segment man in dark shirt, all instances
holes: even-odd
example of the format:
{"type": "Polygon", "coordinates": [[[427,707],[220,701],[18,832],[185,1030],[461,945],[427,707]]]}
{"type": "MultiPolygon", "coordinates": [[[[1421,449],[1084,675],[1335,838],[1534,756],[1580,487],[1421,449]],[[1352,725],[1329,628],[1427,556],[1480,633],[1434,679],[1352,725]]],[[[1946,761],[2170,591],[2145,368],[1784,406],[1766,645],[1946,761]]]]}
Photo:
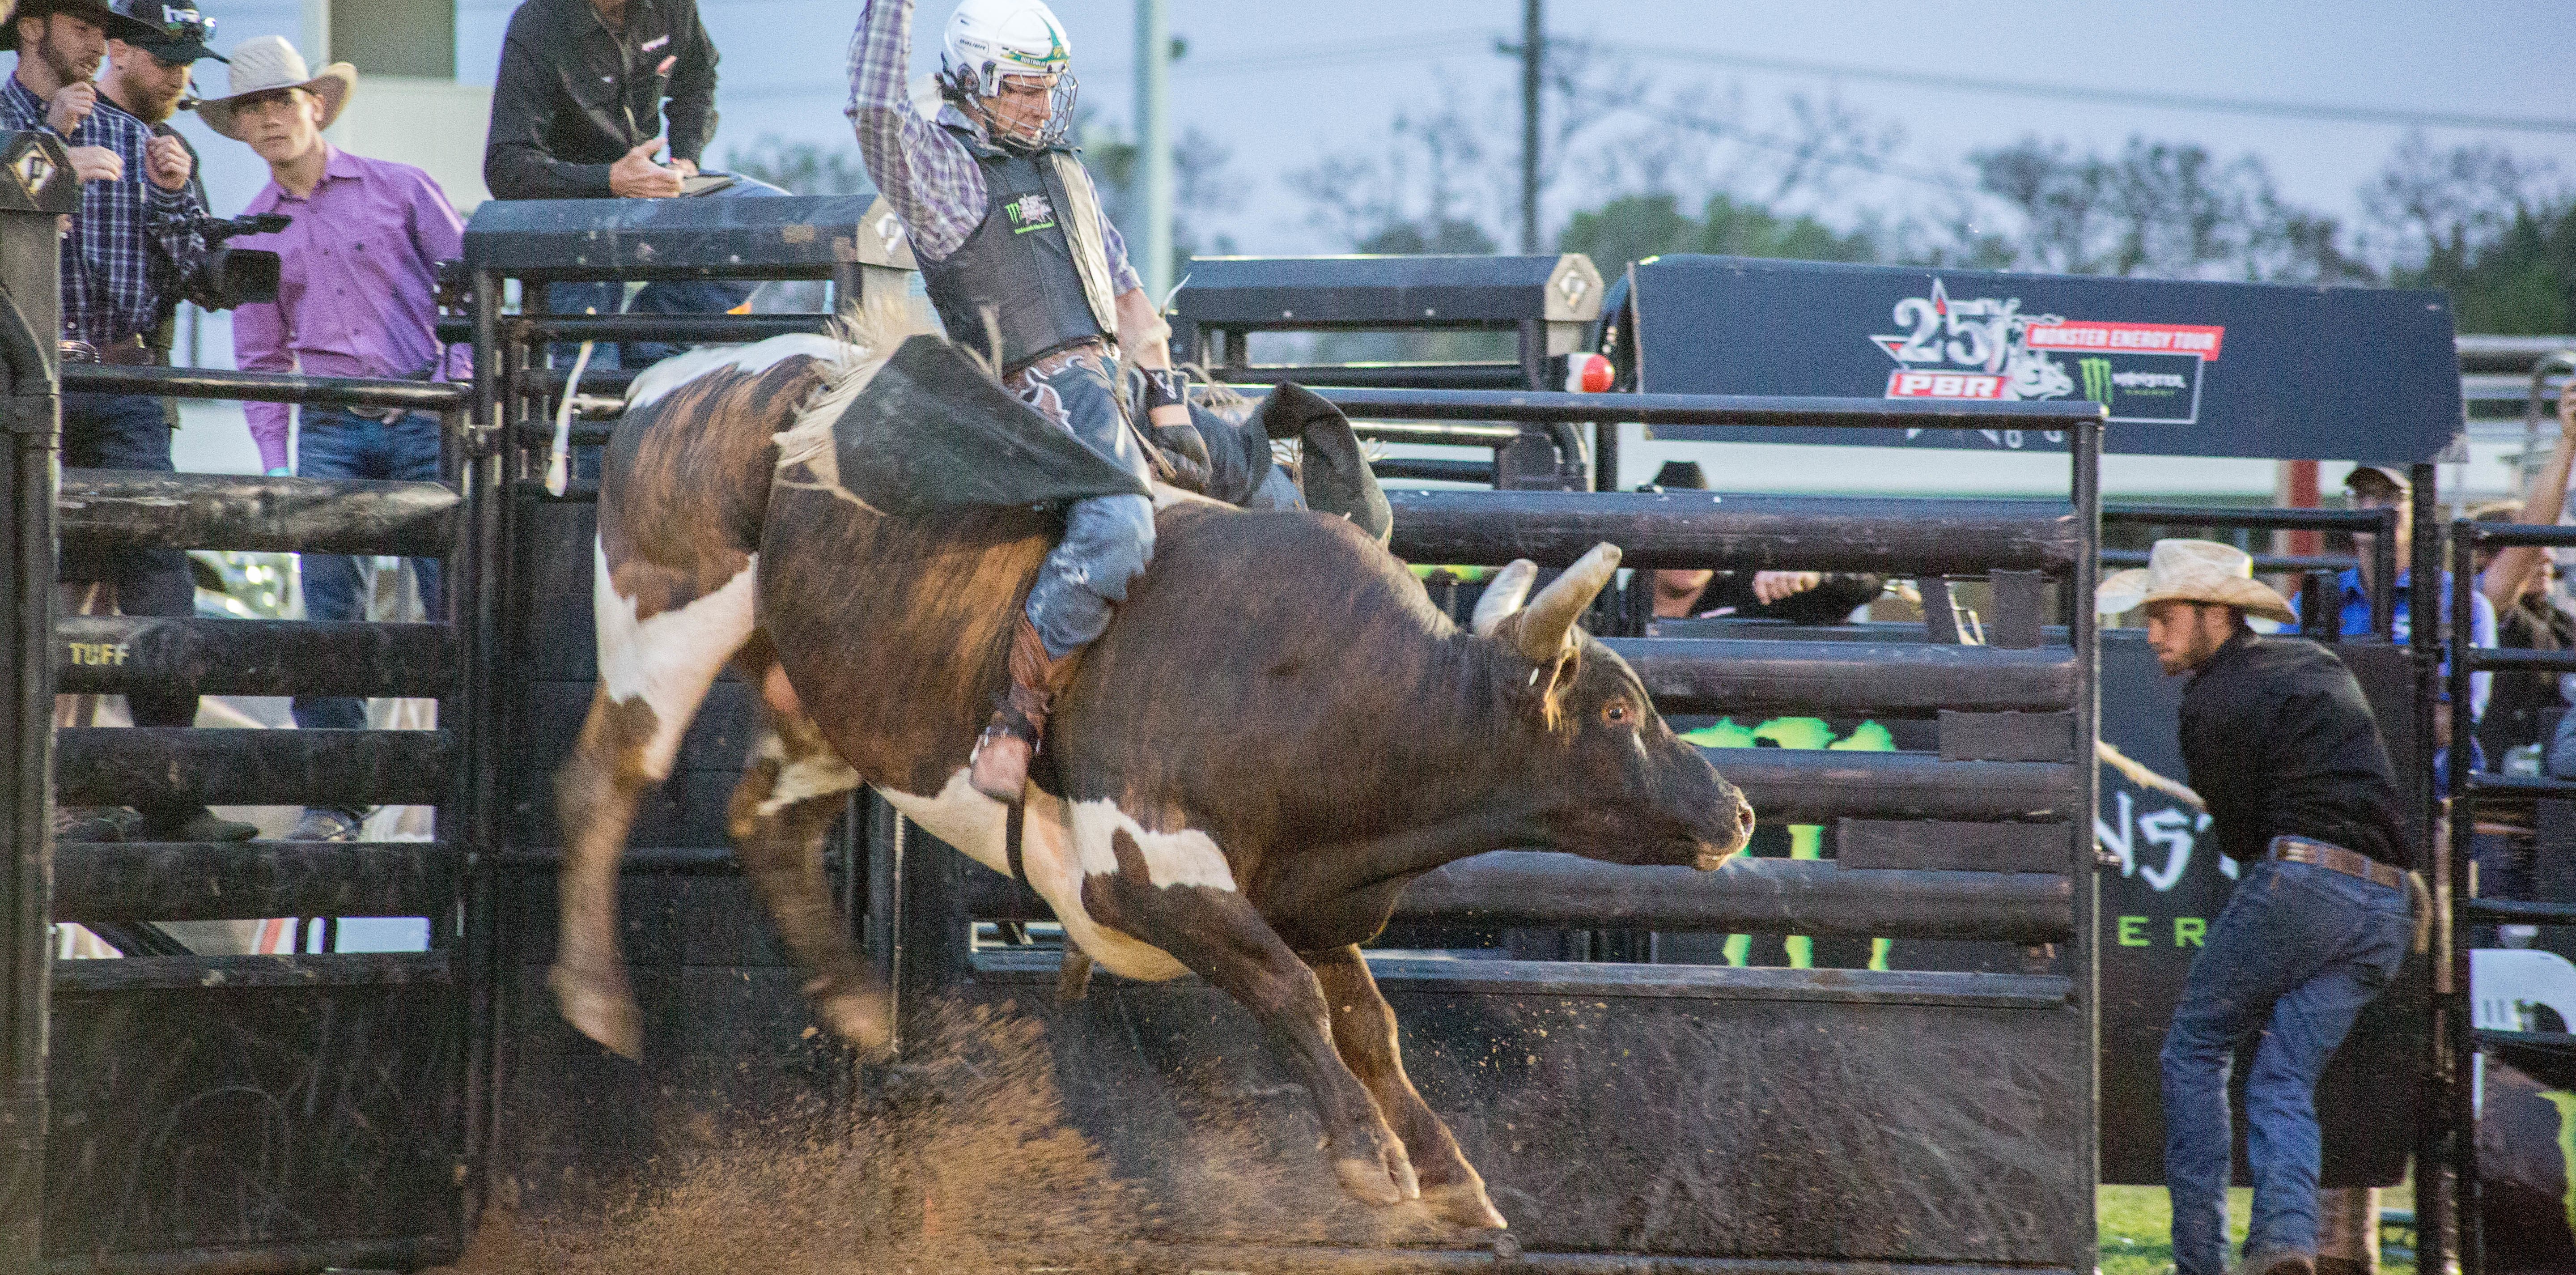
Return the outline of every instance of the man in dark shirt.
{"type": "Polygon", "coordinates": [[[2180,742],[2190,781],[2206,802],[2223,852],[2242,866],[2239,884],[2197,956],[2161,1055],[2174,1252],[2179,1275],[2220,1275],[2226,1268],[2226,1191],[2230,1181],[2229,1075],[2234,1052],[2259,1039],[2247,1086],[2248,1153],[2256,1187],[2242,1271],[2254,1275],[2314,1275],[2317,1244],[2320,1137],[2312,1102],[2318,1077],[2361,1009],[2380,994],[2405,958],[2412,928],[2408,869],[2414,857],[2385,746],[2357,682],[2331,651],[2303,640],[2258,636],[2245,621],[2248,613],[2289,624],[2296,615],[2278,595],[2252,579],[2248,555],[2212,541],[2168,540],[2155,544],[2149,569],[2119,573],[2102,584],[2096,606],[2108,614],[2144,609],[2149,642],[2166,674],[2192,674],[2181,703],[2180,742]]]}
{"type": "MultiPolygon", "coordinates": [[[[704,152],[718,125],[715,104],[717,52],[701,24],[694,0],[529,0],[512,15],[495,83],[484,167],[485,184],[497,199],[677,198],[699,174],[704,152]]],[[[732,281],[654,283],[622,306],[620,283],[564,284],[550,289],[549,304],[556,313],[722,313],[744,304],[758,285],[732,281]]],[[[668,343],[630,343],[623,348],[625,366],[638,367],[682,348],[668,343]]],[[[781,194],[775,187],[738,178],[715,193],[728,196],[781,194]]]]}

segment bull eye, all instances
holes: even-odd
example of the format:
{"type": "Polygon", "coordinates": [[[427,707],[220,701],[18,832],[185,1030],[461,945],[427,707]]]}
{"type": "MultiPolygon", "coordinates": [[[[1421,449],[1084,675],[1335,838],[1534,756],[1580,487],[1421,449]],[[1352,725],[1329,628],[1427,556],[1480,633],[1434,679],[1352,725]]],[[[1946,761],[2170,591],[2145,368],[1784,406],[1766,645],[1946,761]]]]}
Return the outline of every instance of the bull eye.
{"type": "Polygon", "coordinates": [[[1634,717],[1634,710],[1625,699],[1613,699],[1603,706],[1602,719],[1608,725],[1615,727],[1629,725],[1634,717]]]}

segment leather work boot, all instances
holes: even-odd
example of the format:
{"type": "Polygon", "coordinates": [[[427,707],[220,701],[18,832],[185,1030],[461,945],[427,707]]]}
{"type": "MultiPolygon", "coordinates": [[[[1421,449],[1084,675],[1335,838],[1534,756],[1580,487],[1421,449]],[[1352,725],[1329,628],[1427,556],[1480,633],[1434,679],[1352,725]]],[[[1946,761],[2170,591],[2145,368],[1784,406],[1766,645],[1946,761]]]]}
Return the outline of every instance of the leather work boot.
{"type": "Polygon", "coordinates": [[[1041,742],[1054,697],[1069,683],[1082,653],[1078,650],[1052,658],[1025,613],[1018,619],[1009,658],[1011,684],[997,697],[995,711],[979,738],[970,761],[970,782],[978,792],[1000,802],[1015,804],[1021,801],[1030,763],[1041,742]]]}

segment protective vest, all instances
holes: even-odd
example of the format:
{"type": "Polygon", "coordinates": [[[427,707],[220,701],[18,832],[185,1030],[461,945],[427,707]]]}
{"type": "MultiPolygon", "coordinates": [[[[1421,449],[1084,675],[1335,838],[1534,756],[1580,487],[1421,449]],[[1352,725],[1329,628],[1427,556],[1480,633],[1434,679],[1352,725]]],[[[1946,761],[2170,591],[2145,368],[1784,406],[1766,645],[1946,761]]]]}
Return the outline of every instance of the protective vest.
{"type": "Polygon", "coordinates": [[[922,268],[926,290],[954,342],[972,349],[987,350],[987,311],[1000,334],[999,365],[1008,372],[1060,347],[1101,337],[1115,342],[1116,318],[1098,195],[1087,173],[1069,148],[1022,155],[988,145],[969,130],[950,128],[980,164],[987,190],[986,216],[955,252],[922,268]]]}

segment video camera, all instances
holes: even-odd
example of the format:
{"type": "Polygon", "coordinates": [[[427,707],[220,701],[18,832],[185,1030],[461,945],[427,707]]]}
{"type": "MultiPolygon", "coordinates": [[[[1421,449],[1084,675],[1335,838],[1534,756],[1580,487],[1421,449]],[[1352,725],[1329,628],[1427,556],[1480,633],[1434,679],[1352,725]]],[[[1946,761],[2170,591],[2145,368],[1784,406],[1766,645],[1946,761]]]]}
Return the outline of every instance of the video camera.
{"type": "Polygon", "coordinates": [[[231,248],[224,241],[242,235],[279,233],[293,222],[289,216],[271,213],[210,221],[202,230],[212,249],[198,271],[187,283],[187,297],[206,310],[222,310],[245,304],[272,302],[277,298],[281,275],[281,261],[277,253],[262,250],[231,248]]]}

